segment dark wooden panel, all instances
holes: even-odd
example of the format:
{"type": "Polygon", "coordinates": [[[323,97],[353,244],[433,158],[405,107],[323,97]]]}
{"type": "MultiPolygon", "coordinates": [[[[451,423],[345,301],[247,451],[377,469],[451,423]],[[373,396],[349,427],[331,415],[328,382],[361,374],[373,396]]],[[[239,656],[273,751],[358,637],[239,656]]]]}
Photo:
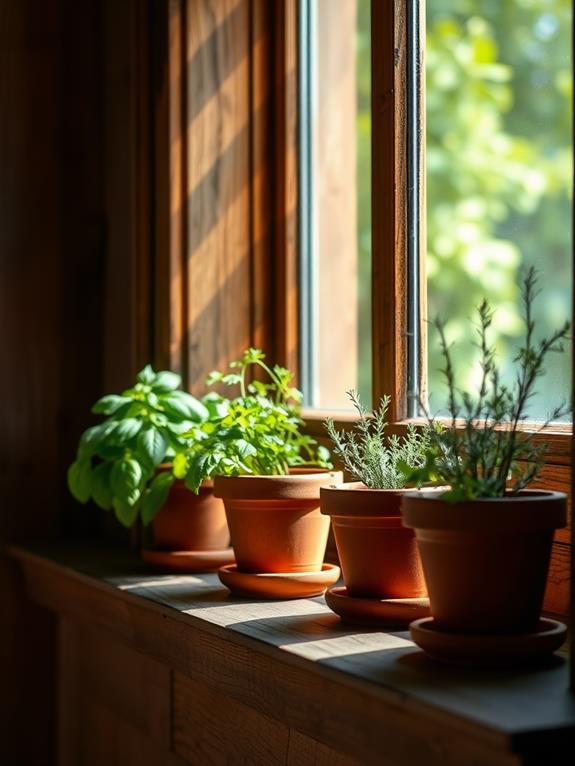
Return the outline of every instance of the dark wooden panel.
{"type": "Polygon", "coordinates": [[[249,764],[253,766],[283,766],[286,762],[289,740],[289,730],[287,726],[255,711],[251,708],[214,691],[207,684],[193,680],[179,673],[174,673],[173,717],[174,750],[191,763],[212,766],[223,764],[249,764]]]}

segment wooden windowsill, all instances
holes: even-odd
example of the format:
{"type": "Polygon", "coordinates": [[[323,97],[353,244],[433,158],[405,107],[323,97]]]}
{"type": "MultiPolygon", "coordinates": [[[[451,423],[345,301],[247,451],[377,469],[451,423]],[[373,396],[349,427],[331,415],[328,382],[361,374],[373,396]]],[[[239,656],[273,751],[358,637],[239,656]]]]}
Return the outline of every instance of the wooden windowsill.
{"type": "Polygon", "coordinates": [[[551,762],[563,746],[575,743],[575,697],[568,690],[567,660],[558,656],[547,668],[528,671],[463,671],[433,664],[412,644],[407,633],[343,628],[321,598],[274,602],[232,599],[215,575],[169,576],[151,574],[135,556],[100,548],[65,545],[10,549],[25,575],[29,596],[46,609],[106,632],[170,667],[175,674],[201,681],[226,695],[363,763],[500,764],[551,762]]]}

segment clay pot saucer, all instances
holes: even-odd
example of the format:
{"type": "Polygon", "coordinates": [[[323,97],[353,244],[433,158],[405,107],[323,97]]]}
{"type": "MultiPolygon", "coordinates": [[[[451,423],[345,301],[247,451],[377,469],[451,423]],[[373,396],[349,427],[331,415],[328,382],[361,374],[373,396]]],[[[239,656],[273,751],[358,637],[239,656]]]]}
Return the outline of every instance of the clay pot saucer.
{"type": "Polygon", "coordinates": [[[193,551],[184,550],[180,551],[173,551],[157,549],[143,549],[141,555],[145,562],[158,569],[185,574],[207,573],[218,570],[222,565],[234,563],[234,554],[232,546],[221,550],[193,551]]]}
{"type": "Polygon", "coordinates": [[[537,632],[520,634],[492,635],[452,633],[434,629],[434,619],[430,617],[414,621],[410,626],[411,639],[434,660],[457,666],[504,668],[533,664],[546,658],[558,649],[565,641],[567,630],[563,623],[545,618],[540,618],[537,632]]]}
{"type": "Polygon", "coordinates": [[[425,598],[399,598],[385,599],[352,597],[348,595],[346,587],[331,587],[325,594],[326,603],[344,622],[349,624],[392,629],[406,629],[413,620],[429,616],[429,600],[425,598]]]}
{"type": "Polygon", "coordinates": [[[221,581],[234,595],[251,598],[280,599],[307,598],[320,595],[324,592],[326,588],[336,582],[341,574],[338,566],[325,563],[320,571],[310,572],[276,573],[250,573],[238,571],[236,564],[231,564],[220,568],[218,574],[221,581]]]}

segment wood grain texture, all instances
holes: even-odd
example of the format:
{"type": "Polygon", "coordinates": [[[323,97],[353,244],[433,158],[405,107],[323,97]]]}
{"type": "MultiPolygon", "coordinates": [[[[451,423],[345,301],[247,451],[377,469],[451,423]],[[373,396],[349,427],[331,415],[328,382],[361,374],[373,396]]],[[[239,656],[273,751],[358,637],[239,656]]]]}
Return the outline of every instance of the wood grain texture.
{"type": "Polygon", "coordinates": [[[109,574],[95,578],[79,573],[70,550],[62,563],[19,551],[32,595],[41,604],[99,630],[103,630],[192,679],[339,752],[368,763],[381,763],[382,756],[392,763],[414,763],[425,759],[428,763],[520,763],[519,754],[538,743],[552,749],[558,738],[575,736],[575,702],[566,697],[567,669],[562,661],[543,670],[526,673],[453,671],[429,662],[412,645],[407,635],[343,629],[321,599],[266,603],[231,599],[213,575],[185,577],[127,574],[126,565],[112,561],[107,566],[85,551],[74,554],[81,568],[109,574]]]}
{"type": "Polygon", "coordinates": [[[186,245],[188,313],[187,317],[189,384],[192,391],[203,392],[205,376],[212,370],[224,368],[231,359],[238,358],[251,341],[251,296],[250,159],[249,0],[189,0],[186,9],[186,90],[187,106],[185,139],[187,143],[186,197],[187,235],[186,245]]]}
{"type": "Polygon", "coordinates": [[[384,394],[392,396],[389,414],[390,421],[400,420],[406,413],[406,288],[406,161],[405,157],[406,103],[405,93],[406,51],[405,8],[403,3],[371,1],[372,106],[372,232],[373,402],[378,401],[384,394]]]}
{"type": "Polygon", "coordinates": [[[210,766],[244,764],[251,766],[282,766],[286,763],[289,740],[289,730],[287,726],[255,711],[249,707],[212,690],[209,685],[188,678],[177,672],[174,677],[173,703],[174,711],[174,750],[191,763],[203,764],[210,766]]]}
{"type": "Polygon", "coordinates": [[[298,168],[297,135],[298,124],[297,53],[297,22],[298,5],[296,0],[276,0],[273,4],[273,47],[274,53],[273,70],[274,108],[273,124],[274,158],[274,234],[273,238],[275,323],[275,359],[294,372],[296,386],[299,374],[299,354],[298,219],[297,215],[298,195],[298,168]]]}
{"type": "Polygon", "coordinates": [[[183,766],[184,761],[171,753],[171,675],[169,669],[151,658],[143,656],[124,644],[114,640],[105,632],[95,631],[63,616],[59,628],[59,766],[95,765],[114,763],[130,766],[164,763],[170,766],[183,766]]]}

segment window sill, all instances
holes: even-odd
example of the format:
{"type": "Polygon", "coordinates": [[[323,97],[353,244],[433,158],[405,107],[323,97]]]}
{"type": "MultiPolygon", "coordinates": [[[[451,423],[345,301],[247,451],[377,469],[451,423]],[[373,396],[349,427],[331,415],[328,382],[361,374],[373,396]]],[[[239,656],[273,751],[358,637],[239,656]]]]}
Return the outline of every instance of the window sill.
{"type": "Polygon", "coordinates": [[[536,763],[539,757],[553,763],[553,754],[575,739],[575,697],[568,692],[568,671],[566,659],[559,657],[548,668],[529,671],[474,672],[438,666],[428,661],[409,639],[409,634],[343,628],[321,598],[279,602],[232,600],[215,575],[179,576],[150,575],[135,556],[73,545],[30,549],[13,548],[11,552],[22,568],[31,599],[62,617],[80,622],[93,630],[100,629],[171,669],[174,686],[191,678],[279,723],[361,763],[426,764],[496,763],[501,764],[536,763]]]}

